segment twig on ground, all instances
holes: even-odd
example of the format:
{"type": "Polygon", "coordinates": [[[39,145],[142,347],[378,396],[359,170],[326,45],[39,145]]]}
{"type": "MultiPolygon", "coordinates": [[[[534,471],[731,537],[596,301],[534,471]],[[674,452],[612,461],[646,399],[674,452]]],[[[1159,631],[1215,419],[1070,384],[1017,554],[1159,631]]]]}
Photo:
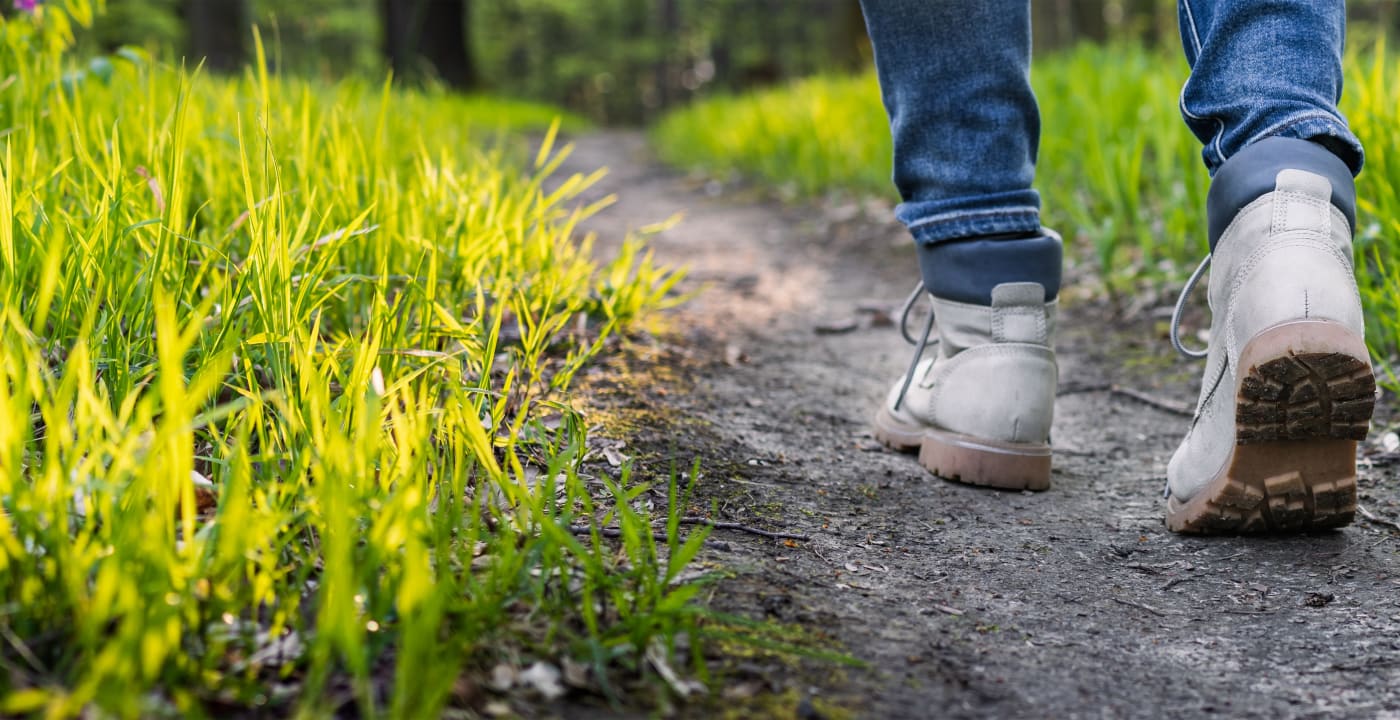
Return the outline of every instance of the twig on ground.
{"type": "Polygon", "coordinates": [[[1129,388],[1114,386],[1109,390],[1113,394],[1129,398],[1163,411],[1183,417],[1194,417],[1194,411],[1190,408],[1171,401],[1160,399],[1148,394],[1129,388]]]}
{"type": "Polygon", "coordinates": [[[1400,663],[1400,658],[1388,657],[1374,657],[1359,663],[1353,663],[1349,664],[1341,663],[1335,663],[1330,667],[1334,670],[1347,672],[1367,669],[1371,668],[1392,666],[1400,663]]]}
{"type": "Polygon", "coordinates": [[[32,652],[22,639],[13,632],[7,623],[0,623],[0,633],[15,651],[33,670],[41,675],[49,674],[47,668],[32,652]]]}
{"type": "Polygon", "coordinates": [[[1388,527],[1395,530],[1400,531],[1400,522],[1376,515],[1367,509],[1364,505],[1357,504],[1357,511],[1363,518],[1372,523],[1388,527]]]}
{"type": "Polygon", "coordinates": [[[1382,467],[1392,465],[1400,461],[1400,452],[1392,451],[1382,451],[1362,456],[1362,460],[1369,462],[1372,467],[1382,467]]]}
{"type": "MultiPolygon", "coordinates": [[[[617,538],[622,536],[621,528],[611,527],[595,527],[587,525],[571,525],[567,527],[572,535],[589,535],[596,529],[600,536],[611,538],[617,538]]],[[[707,539],[705,543],[706,547],[719,550],[727,550],[731,549],[728,543],[707,539]]],[[[659,531],[651,533],[653,539],[665,543],[668,539],[665,533],[659,531]]]]}
{"type": "Polygon", "coordinates": [[[1170,614],[1143,604],[1121,598],[1114,597],[1113,600],[1118,603],[1143,610],[1159,617],[1168,617],[1170,614]]]}
{"type": "MultiPolygon", "coordinates": [[[[678,522],[684,525],[702,525],[717,530],[733,530],[776,540],[810,541],[811,537],[805,534],[769,531],[733,522],[720,522],[698,517],[681,517],[678,522]]],[[[614,538],[622,536],[622,529],[614,527],[600,527],[595,529],[604,537],[614,538]]],[[[570,533],[580,535],[590,534],[595,528],[588,525],[569,525],[570,533]]],[[[658,541],[667,541],[665,532],[654,531],[651,536],[658,541]]],[[[707,541],[707,545],[722,546],[727,549],[727,545],[713,541],[707,541]]]]}
{"type": "Polygon", "coordinates": [[[732,530],[752,534],[771,539],[781,540],[786,539],[802,541],[810,541],[811,537],[805,534],[767,531],[738,523],[713,521],[705,518],[695,517],[684,517],[679,520],[680,524],[693,525],[704,525],[717,530],[732,530]]]}
{"type": "Polygon", "coordinates": [[[1301,674],[1319,674],[1339,672],[1352,672],[1380,667],[1393,666],[1400,663],[1400,658],[1388,658],[1376,657],[1357,663],[1332,663],[1324,666],[1295,671],[1301,674]]]}
{"type": "MultiPolygon", "coordinates": [[[[622,536],[622,532],[620,528],[610,527],[602,527],[596,528],[586,525],[569,525],[569,530],[572,534],[579,535],[587,535],[592,533],[596,529],[600,536],[611,538],[617,538],[622,536]]],[[[653,539],[661,541],[666,541],[667,537],[665,533],[661,532],[652,532],[653,539]]]]}
{"type": "Polygon", "coordinates": [[[1113,396],[1123,397],[1169,413],[1185,417],[1191,417],[1195,414],[1190,408],[1169,400],[1162,399],[1141,391],[1114,384],[1070,385],[1059,391],[1057,396],[1098,392],[1106,392],[1113,396]]]}
{"type": "Polygon", "coordinates": [[[1169,580],[1158,589],[1161,591],[1166,591],[1177,585],[1187,582],[1199,579],[1199,576],[1178,576],[1169,580]]]}

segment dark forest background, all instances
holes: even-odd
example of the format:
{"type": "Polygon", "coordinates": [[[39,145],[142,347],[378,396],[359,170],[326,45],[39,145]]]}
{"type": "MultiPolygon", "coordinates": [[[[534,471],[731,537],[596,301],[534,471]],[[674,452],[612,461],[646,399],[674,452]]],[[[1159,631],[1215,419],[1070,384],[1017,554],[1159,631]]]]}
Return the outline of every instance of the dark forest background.
{"type": "MultiPolygon", "coordinates": [[[[204,59],[213,71],[241,68],[250,53],[252,24],[261,27],[273,63],[282,71],[333,76],[351,73],[379,74],[390,68],[403,80],[436,82],[467,91],[488,91],[560,104],[604,123],[640,123],[699,94],[743,90],[816,73],[851,71],[869,64],[870,52],[857,0],[295,0],[107,0],[108,12],[86,40],[106,50],[128,43],[204,59]]],[[[1051,51],[1079,41],[1130,41],[1157,46],[1177,44],[1175,0],[1033,0],[1036,52],[1051,51]]],[[[1400,3],[1395,0],[1352,0],[1353,27],[1400,28],[1400,3]]]]}

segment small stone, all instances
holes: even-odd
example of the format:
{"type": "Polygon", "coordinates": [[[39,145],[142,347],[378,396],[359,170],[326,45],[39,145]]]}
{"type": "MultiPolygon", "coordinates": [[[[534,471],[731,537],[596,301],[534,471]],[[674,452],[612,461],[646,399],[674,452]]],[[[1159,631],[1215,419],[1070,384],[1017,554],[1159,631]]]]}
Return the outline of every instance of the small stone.
{"type": "Polygon", "coordinates": [[[853,317],[845,317],[826,320],[818,323],[814,328],[816,333],[826,335],[848,333],[859,329],[859,321],[853,317]]]}
{"type": "Polygon", "coordinates": [[[518,676],[517,670],[510,665],[503,663],[495,666],[492,670],[489,678],[487,682],[488,687],[498,692],[505,692],[510,690],[514,686],[518,676]]]}
{"type": "Polygon", "coordinates": [[[566,690],[562,682],[562,675],[558,668],[549,663],[541,662],[536,662],[519,675],[521,683],[532,688],[546,700],[550,701],[557,700],[565,694],[566,690]]]}
{"type": "Polygon", "coordinates": [[[1335,600],[1335,595],[1331,593],[1320,593],[1314,592],[1309,594],[1305,600],[1305,605],[1316,608],[1324,607],[1335,600]]]}

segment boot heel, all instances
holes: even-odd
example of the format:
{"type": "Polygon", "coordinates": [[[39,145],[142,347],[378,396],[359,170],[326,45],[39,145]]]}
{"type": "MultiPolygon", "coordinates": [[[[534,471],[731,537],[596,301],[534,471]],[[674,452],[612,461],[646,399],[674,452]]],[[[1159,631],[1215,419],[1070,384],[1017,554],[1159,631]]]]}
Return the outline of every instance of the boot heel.
{"type": "Polygon", "coordinates": [[[1174,532],[1220,534],[1282,532],[1336,528],[1352,523],[1356,506],[1355,440],[1307,440],[1282,442],[1263,442],[1237,445],[1226,472],[1189,501],[1182,503],[1174,498],[1168,504],[1167,525],[1174,532]]]}
{"type": "Polygon", "coordinates": [[[1356,506],[1355,442],[1365,438],[1375,401],[1375,383],[1364,342],[1359,335],[1336,322],[1308,320],[1280,324],[1257,334],[1241,351],[1236,392],[1236,443],[1224,471],[1188,502],[1169,500],[1166,524],[1174,531],[1192,533],[1242,533],[1279,532],[1342,527],[1352,522],[1356,506]]]}
{"type": "Polygon", "coordinates": [[[927,430],[921,445],[919,459],[921,465],[939,477],[967,484],[1014,490],[1044,490],[1050,487],[1052,453],[1049,444],[1030,444],[997,442],[939,430],[927,430]]]}

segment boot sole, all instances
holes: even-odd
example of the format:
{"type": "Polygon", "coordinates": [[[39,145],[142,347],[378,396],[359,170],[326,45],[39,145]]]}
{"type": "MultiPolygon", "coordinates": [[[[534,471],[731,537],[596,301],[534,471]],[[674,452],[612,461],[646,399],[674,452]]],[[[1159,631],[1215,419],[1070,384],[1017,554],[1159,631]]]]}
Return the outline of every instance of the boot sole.
{"type": "Polygon", "coordinates": [[[1236,389],[1236,444],[1222,471],[1199,493],[1186,503],[1169,498],[1166,522],[1170,530],[1183,533],[1216,534],[1291,532],[1342,527],[1352,522],[1356,507],[1355,443],[1365,439],[1375,402],[1375,382],[1364,340],[1337,322],[1308,320],[1285,323],[1263,331],[1250,340],[1241,352],[1236,389]]]}
{"type": "Polygon", "coordinates": [[[874,420],[874,435],[882,444],[901,452],[917,452],[920,464],[935,475],[958,483],[1009,490],[1044,490],[1050,487],[1052,454],[1049,444],[1012,443],[989,440],[931,428],[912,427],[895,419],[882,405],[874,420]]]}

